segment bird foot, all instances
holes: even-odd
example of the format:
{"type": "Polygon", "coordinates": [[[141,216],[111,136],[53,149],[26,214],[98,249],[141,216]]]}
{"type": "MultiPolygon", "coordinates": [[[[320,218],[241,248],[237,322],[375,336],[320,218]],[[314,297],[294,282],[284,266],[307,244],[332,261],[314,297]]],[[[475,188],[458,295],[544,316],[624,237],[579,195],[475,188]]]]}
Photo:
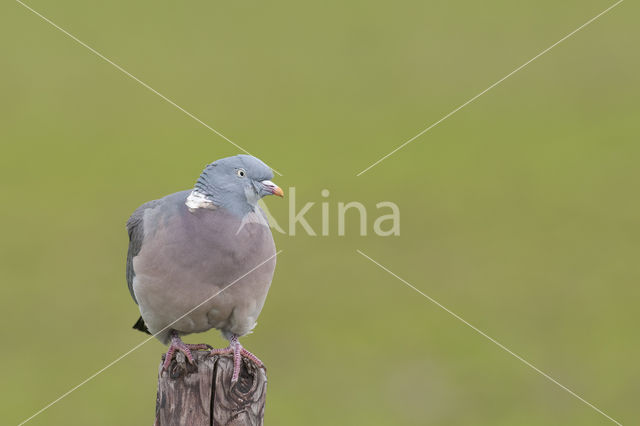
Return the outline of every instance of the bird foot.
{"type": "Polygon", "coordinates": [[[167,371],[176,352],[178,351],[183,353],[190,364],[194,364],[194,359],[191,352],[193,350],[210,350],[213,348],[207,344],[188,344],[183,342],[177,334],[173,333],[171,337],[171,342],[168,350],[165,356],[163,367],[163,371],[167,371]]]}
{"type": "Polygon", "coordinates": [[[238,381],[239,377],[241,362],[241,358],[244,357],[250,360],[259,368],[264,368],[264,365],[260,359],[252,353],[244,348],[237,339],[235,336],[230,340],[230,344],[227,348],[219,349],[212,349],[210,352],[210,356],[219,355],[226,355],[230,354],[233,355],[234,367],[231,381],[232,385],[238,381]]]}

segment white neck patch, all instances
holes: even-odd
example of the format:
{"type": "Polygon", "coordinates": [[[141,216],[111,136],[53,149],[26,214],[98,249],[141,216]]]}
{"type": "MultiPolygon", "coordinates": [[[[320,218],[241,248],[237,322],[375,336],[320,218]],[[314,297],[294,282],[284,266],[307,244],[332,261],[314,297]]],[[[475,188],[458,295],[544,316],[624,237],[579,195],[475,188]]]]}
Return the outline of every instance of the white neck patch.
{"type": "Polygon", "coordinates": [[[216,207],[211,200],[201,193],[194,189],[189,195],[186,200],[185,204],[191,212],[199,208],[215,209],[216,207]]]}

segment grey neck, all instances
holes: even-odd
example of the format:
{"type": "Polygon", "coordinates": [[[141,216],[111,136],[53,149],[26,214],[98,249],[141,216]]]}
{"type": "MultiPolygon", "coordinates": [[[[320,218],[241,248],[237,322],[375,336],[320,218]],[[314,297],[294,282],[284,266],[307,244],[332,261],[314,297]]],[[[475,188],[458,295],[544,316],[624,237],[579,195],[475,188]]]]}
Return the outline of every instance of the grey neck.
{"type": "Polygon", "coordinates": [[[206,177],[206,169],[198,179],[194,187],[194,190],[202,194],[216,206],[220,207],[241,218],[255,210],[255,204],[251,204],[247,199],[246,194],[235,191],[231,191],[223,186],[217,186],[208,183],[206,177]]]}

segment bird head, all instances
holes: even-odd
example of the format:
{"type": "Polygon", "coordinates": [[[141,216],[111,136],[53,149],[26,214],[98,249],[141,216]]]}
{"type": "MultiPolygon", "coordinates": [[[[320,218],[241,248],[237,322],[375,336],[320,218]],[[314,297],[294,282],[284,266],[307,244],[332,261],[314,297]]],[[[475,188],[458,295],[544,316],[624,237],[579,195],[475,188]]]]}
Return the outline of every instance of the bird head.
{"type": "Polygon", "coordinates": [[[282,189],[272,182],[273,172],[266,164],[257,158],[249,155],[237,155],[214,161],[206,166],[195,185],[195,189],[214,204],[223,207],[232,212],[243,215],[254,210],[257,203],[261,198],[267,195],[276,195],[280,197],[284,196],[282,189]]]}

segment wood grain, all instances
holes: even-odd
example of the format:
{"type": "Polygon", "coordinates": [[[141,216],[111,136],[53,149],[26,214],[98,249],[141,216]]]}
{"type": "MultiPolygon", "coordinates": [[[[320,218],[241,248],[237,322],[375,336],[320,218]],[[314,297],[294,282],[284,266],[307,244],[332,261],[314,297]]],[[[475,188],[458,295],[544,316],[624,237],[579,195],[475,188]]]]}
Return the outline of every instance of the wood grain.
{"type": "Polygon", "coordinates": [[[244,359],[242,365],[238,382],[231,386],[231,380],[233,369],[233,362],[231,356],[216,356],[210,357],[206,351],[193,352],[195,365],[187,364],[183,355],[179,354],[167,371],[162,372],[162,361],[159,368],[155,426],[178,426],[182,425],[205,426],[262,426],[266,399],[267,376],[264,369],[256,367],[251,361],[244,359]]]}

